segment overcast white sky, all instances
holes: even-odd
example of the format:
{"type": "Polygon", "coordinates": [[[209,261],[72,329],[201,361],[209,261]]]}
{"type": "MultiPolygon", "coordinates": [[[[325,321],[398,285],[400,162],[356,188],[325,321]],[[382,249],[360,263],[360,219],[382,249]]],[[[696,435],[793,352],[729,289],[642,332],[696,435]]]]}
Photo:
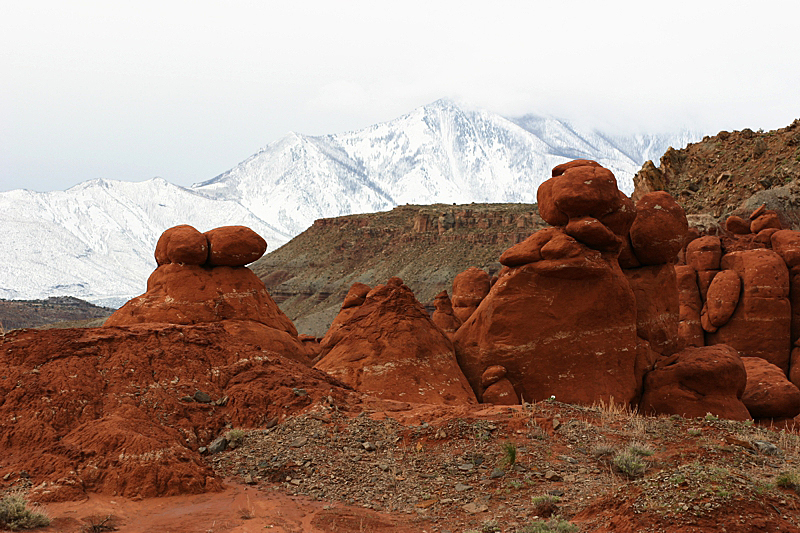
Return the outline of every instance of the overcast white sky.
{"type": "Polygon", "coordinates": [[[442,97],[452,97],[509,116],[533,113],[557,116],[623,132],[660,132],[688,127],[712,134],[722,129],[775,129],[800,118],[800,2],[674,2],[466,1],[309,1],[137,2],[0,1],[0,189],[61,190],[93,177],[138,181],[160,176],[182,186],[214,177],[290,131],[316,135],[351,130],[396,117],[442,97]]]}

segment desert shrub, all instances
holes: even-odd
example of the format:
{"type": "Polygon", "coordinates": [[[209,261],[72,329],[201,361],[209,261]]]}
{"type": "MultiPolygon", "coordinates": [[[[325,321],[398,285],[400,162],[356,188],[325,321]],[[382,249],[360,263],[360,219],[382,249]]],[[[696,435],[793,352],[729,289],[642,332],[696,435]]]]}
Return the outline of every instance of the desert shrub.
{"type": "Polygon", "coordinates": [[[615,470],[620,473],[631,479],[637,478],[644,474],[647,465],[641,460],[640,456],[628,450],[626,450],[615,455],[612,461],[615,470]]]}
{"type": "Polygon", "coordinates": [[[245,435],[245,431],[238,429],[232,429],[225,434],[225,437],[228,442],[228,446],[231,448],[235,448],[241,445],[243,439],[245,435]]]}
{"type": "Polygon", "coordinates": [[[558,496],[546,494],[545,495],[533,497],[532,502],[533,511],[535,515],[544,518],[552,517],[558,510],[557,503],[561,502],[558,496]]]}
{"type": "Polygon", "coordinates": [[[633,442],[628,446],[628,451],[633,454],[641,457],[650,456],[654,454],[654,450],[648,445],[643,443],[637,442],[633,442]]]}
{"type": "Polygon", "coordinates": [[[502,462],[512,468],[515,465],[517,456],[517,447],[513,442],[507,441],[502,446],[503,457],[502,462]]]}
{"type": "Polygon", "coordinates": [[[600,444],[593,447],[592,451],[592,455],[597,458],[607,458],[613,455],[617,451],[613,446],[606,444],[600,444]]]}
{"type": "Polygon", "coordinates": [[[790,489],[796,491],[800,488],[800,476],[797,472],[793,471],[787,472],[782,472],[777,478],[776,482],[777,486],[790,489]]]}
{"type": "Polygon", "coordinates": [[[7,529],[14,531],[22,529],[29,529],[46,526],[50,524],[50,518],[43,513],[35,511],[29,508],[25,498],[21,493],[15,492],[5,495],[0,501],[0,526],[7,529]]]}
{"type": "Polygon", "coordinates": [[[519,533],[576,533],[580,531],[579,527],[563,519],[557,517],[547,521],[541,520],[535,520],[517,532],[519,533]]]}

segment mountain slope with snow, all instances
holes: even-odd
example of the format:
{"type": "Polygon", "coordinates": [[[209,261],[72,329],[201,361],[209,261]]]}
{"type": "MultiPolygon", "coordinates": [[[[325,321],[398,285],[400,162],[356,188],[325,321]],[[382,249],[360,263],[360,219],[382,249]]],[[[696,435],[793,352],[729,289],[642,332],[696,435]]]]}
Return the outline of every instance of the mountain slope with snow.
{"type": "Polygon", "coordinates": [[[512,120],[483,110],[465,108],[443,99],[391,121],[352,132],[314,137],[292,133],[271,144],[226,173],[186,190],[158,178],[139,183],[92,179],[65,191],[41,193],[19,190],[0,193],[0,250],[0,298],[13,299],[69,295],[111,306],[143,292],[147,278],[155,266],[153,251],[158,237],[167,227],[189,223],[202,231],[224,225],[248,225],[266,238],[271,251],[306,229],[318,218],[386,210],[406,203],[535,202],[536,187],[549,176],[551,167],[574,158],[594,159],[614,172],[623,191],[632,192],[632,177],[647,159],[657,160],[668,146],[682,147],[700,136],[689,133],[623,137],[582,130],[562,121],[530,115],[512,120]]]}

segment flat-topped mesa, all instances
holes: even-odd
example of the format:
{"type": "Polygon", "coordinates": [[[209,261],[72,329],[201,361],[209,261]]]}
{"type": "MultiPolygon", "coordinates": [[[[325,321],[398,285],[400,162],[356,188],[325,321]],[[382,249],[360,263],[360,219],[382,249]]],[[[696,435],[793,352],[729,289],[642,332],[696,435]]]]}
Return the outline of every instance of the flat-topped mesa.
{"type": "Polygon", "coordinates": [[[144,323],[198,324],[212,322],[224,322],[227,328],[251,338],[253,342],[292,358],[307,362],[305,351],[297,338],[297,331],[291,321],[275,304],[263,283],[246,265],[256,260],[263,255],[267,247],[266,241],[249,228],[242,226],[221,227],[202,233],[187,224],[167,229],[156,244],[155,257],[158,266],[148,279],[145,293],[128,301],[106,321],[105,326],[127,326],[144,323]]]}

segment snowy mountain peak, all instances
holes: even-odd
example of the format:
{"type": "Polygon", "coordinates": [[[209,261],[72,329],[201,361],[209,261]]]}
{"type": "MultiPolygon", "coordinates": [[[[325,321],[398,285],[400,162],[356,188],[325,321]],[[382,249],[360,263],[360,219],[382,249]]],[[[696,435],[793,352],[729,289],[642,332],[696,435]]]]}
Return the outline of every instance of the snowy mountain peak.
{"type": "Polygon", "coordinates": [[[614,172],[623,191],[632,192],[632,176],[647,159],[657,160],[669,145],[680,147],[701,137],[697,134],[617,136],[575,127],[564,121],[533,115],[510,119],[444,98],[395,119],[356,131],[320,136],[307,136],[291,131],[228,171],[186,189],[158,177],[135,184],[101,178],[87,181],[64,191],[41,193],[20,190],[0,193],[0,223],[5,229],[0,241],[4,254],[0,271],[0,298],[42,298],[67,294],[99,303],[119,303],[144,291],[146,279],[155,266],[152,254],[157,239],[166,228],[187,222],[201,231],[224,225],[248,225],[263,236],[272,250],[309,227],[316,219],[353,213],[383,211],[403,203],[535,202],[536,189],[550,174],[551,167],[574,158],[594,159],[614,172]]]}

